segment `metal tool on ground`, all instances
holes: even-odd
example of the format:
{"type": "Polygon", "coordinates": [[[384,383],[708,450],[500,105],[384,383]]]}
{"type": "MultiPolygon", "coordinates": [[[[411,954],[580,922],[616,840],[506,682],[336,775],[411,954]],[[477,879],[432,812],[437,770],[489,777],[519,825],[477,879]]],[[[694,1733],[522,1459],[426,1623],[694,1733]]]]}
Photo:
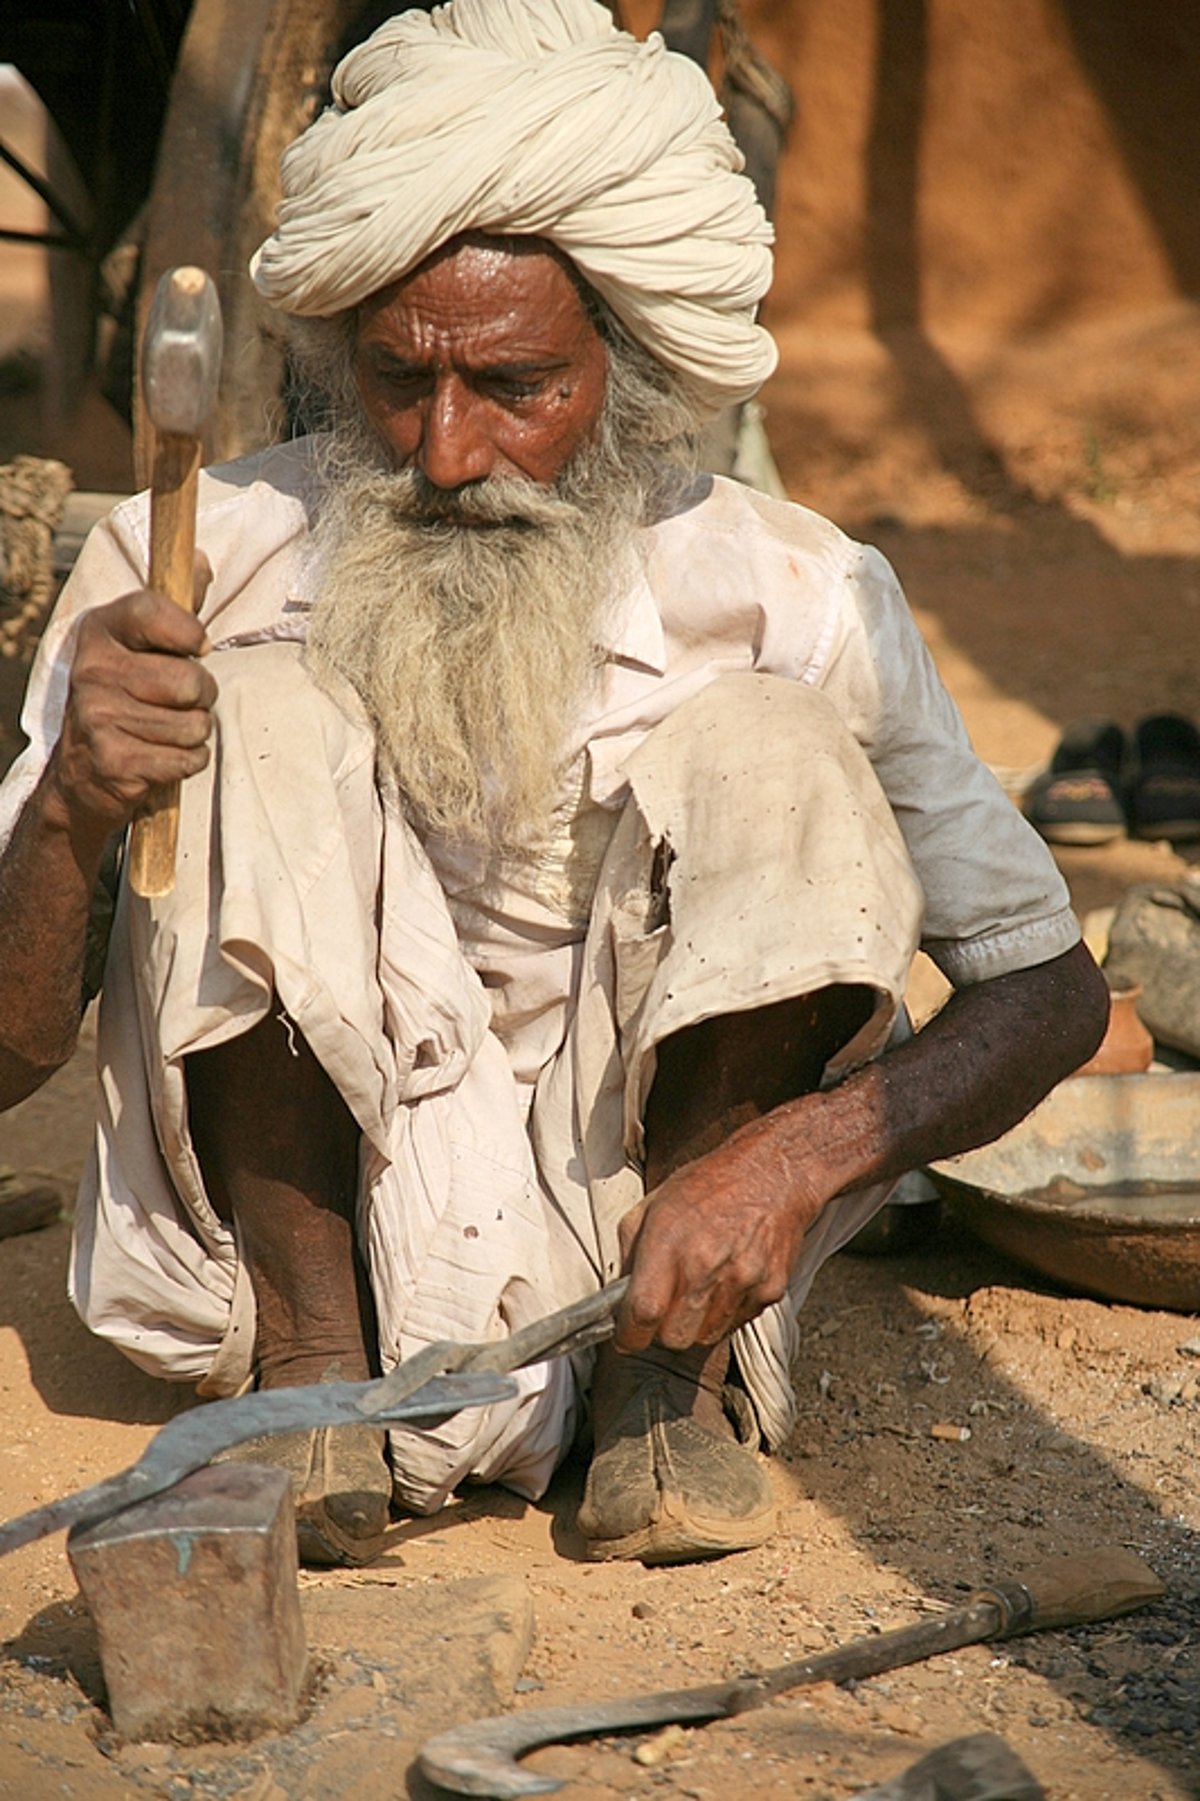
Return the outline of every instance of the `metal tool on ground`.
{"type": "Polygon", "coordinates": [[[931,1620],[868,1638],[760,1673],[706,1686],[526,1711],[468,1723],[427,1741],[418,1758],[424,1776],[453,1793],[497,1799],[554,1792],[563,1782],[518,1766],[517,1758],[540,1747],[601,1734],[651,1729],[676,1721],[698,1724],[739,1714],[797,1687],[823,1681],[863,1680],[970,1644],[1110,1619],[1160,1599],[1165,1589],[1152,1570],[1131,1551],[1104,1546],[1086,1554],[1056,1559],[1017,1581],[1004,1581],[976,1591],[964,1605],[931,1620]]]}
{"type": "Polygon", "coordinates": [[[63,1527],[93,1524],[167,1489],[209,1462],[217,1453],[257,1437],[341,1425],[389,1425],[452,1415],[465,1407],[489,1405],[511,1397],[516,1387],[503,1372],[583,1349],[612,1335],[616,1310],[629,1284],[626,1277],[533,1323],[502,1340],[461,1344],[441,1340],[401,1363],[380,1380],[362,1383],[333,1383],[257,1392],[213,1403],[178,1416],[161,1428],[136,1464],[124,1472],[0,1525],[0,1557],[63,1527]]]}
{"type": "Polygon", "coordinates": [[[300,1717],[307,1671],[307,1650],[298,1592],[297,1549],[289,1478],[285,1471],[267,1466],[229,1464],[199,1470],[165,1493],[68,1537],[68,1555],[96,1629],[110,1712],[116,1731],[125,1739],[244,1738],[286,1729],[300,1717]]]}
{"type": "MultiPolygon", "coordinates": [[[[142,355],[142,382],[147,412],[156,432],[150,496],[150,586],[190,612],[193,602],[196,503],[203,430],[216,398],[222,351],[221,313],[215,286],[204,270],[188,265],[168,271],[159,282],[148,320],[142,355]]],[[[135,815],[129,850],[130,882],[135,892],[148,898],[168,894],[173,886],[179,811],[179,783],[175,782],[156,788],[135,815]]]]}
{"type": "Polygon", "coordinates": [[[986,1732],[964,1736],[934,1749],[892,1780],[859,1794],[856,1801],[1045,1801],[1045,1792],[1016,1752],[998,1735],[986,1732]]]}
{"type": "Polygon", "coordinates": [[[452,1415],[465,1407],[484,1406],[509,1398],[516,1391],[511,1380],[485,1372],[426,1382],[417,1393],[375,1409],[361,1405],[378,1383],[334,1383],[258,1392],[212,1403],[177,1416],[161,1428],[138,1461],[127,1470],[71,1495],[44,1505],[0,1526],[0,1556],[65,1527],[92,1525],[163,1492],[210,1462],[217,1453],[254,1438],[324,1426],[376,1424],[382,1426],[452,1415]]]}

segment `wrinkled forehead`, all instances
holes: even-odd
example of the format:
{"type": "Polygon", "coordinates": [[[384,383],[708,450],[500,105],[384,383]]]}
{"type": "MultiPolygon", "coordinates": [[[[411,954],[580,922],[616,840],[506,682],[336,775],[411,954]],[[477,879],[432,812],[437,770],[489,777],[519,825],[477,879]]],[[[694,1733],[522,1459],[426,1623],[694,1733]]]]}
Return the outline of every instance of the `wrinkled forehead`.
{"type": "Polygon", "coordinates": [[[502,373],[516,380],[562,376],[564,401],[582,381],[600,406],[608,363],[606,339],[567,260],[536,239],[506,241],[479,235],[452,241],[403,277],[363,299],[353,314],[353,352],[361,373],[370,365],[391,379],[397,367],[502,373]]]}
{"type": "Polygon", "coordinates": [[[528,308],[533,314],[550,307],[577,325],[587,320],[599,331],[604,311],[600,298],[564,252],[546,238],[524,238],[478,231],[460,232],[402,275],[366,297],[352,312],[357,322],[372,318],[397,303],[447,301],[476,316],[512,308],[528,308]]]}

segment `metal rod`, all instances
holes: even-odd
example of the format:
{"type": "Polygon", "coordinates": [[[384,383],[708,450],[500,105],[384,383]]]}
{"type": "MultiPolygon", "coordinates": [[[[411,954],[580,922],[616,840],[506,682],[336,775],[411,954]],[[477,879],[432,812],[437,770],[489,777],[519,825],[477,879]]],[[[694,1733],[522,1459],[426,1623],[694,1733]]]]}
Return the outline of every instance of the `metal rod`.
{"type": "Polygon", "coordinates": [[[428,1381],[415,1394],[395,1404],[361,1407],[364,1396],[379,1395],[379,1383],[336,1383],[256,1392],[211,1403],[176,1416],[160,1428],[133,1467],[82,1490],[44,1505],[0,1525],[0,1557],[68,1525],[91,1525],[169,1488],[210,1461],[218,1453],[250,1439],[277,1433],[368,1423],[386,1427],[406,1420],[442,1418],[467,1407],[486,1406],[511,1398],[516,1391],[511,1379],[491,1371],[428,1381]]]}
{"type": "Polygon", "coordinates": [[[82,246],[90,242],[89,237],[49,186],[14,152],[0,139],[0,161],[9,166],[43,202],[62,226],[82,246]]]}
{"type": "Polygon", "coordinates": [[[89,254],[90,248],[87,240],[75,238],[61,233],[25,231],[13,228],[0,227],[0,241],[41,245],[48,248],[62,248],[74,250],[84,255],[89,254]]]}

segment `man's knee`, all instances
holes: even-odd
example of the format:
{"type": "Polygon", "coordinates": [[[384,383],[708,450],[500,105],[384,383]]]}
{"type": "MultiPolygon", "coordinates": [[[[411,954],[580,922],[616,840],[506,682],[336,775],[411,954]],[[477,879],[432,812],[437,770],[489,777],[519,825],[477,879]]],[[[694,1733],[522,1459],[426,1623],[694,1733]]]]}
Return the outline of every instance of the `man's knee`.
{"type": "MultiPolygon", "coordinates": [[[[765,821],[776,808],[795,813],[800,796],[810,788],[829,794],[839,789],[867,799],[896,833],[895,822],[869,758],[831,701],[818,689],[801,682],[759,672],[733,672],[717,677],[658,726],[649,741],[667,755],[683,754],[705,775],[704,788],[719,797],[722,787],[734,795],[748,792],[757,816],[765,821]]],[[[772,842],[764,828],[764,844],[772,842]]]]}
{"type": "Polygon", "coordinates": [[[626,1144],[639,1149],[656,1047],[708,1019],[751,1013],[828,991],[850,991],[856,1027],[842,1040],[841,1054],[859,1061],[882,1043],[902,994],[921,925],[921,891],[897,823],[864,751],[821,694],[796,683],[754,674],[732,674],[712,682],[658,726],[627,762],[637,826],[619,834],[610,868],[616,1004],[626,1070],[626,1144]]]}

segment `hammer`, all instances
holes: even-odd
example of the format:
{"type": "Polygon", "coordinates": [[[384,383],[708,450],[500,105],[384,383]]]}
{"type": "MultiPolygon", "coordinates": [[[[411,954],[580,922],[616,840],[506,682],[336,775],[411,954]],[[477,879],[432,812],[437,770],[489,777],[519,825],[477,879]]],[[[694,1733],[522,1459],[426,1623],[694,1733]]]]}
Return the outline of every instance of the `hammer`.
{"type": "Polygon", "coordinates": [[[822,1681],[862,1680],[966,1645],[1113,1618],[1160,1599],[1165,1589],[1154,1573],[1135,1553],[1121,1547],[1100,1547],[1086,1554],[1055,1559],[1018,1581],[1002,1581],[973,1593],[963,1605],[934,1619],[862,1639],[762,1673],[712,1685],[540,1709],[471,1722],[426,1741],[417,1760],[422,1773],[441,1788],[456,1794],[502,1798],[551,1793],[562,1786],[561,1780],[520,1767],[516,1758],[543,1745],[685,1721],[697,1724],[738,1714],[799,1686],[822,1681]]]}
{"type": "MultiPolygon", "coordinates": [[[[207,274],[195,266],[182,266],[166,272],[159,282],[149,316],[143,345],[142,382],[147,412],[156,434],[150,497],[150,586],[189,612],[193,605],[196,502],[203,426],[216,398],[222,350],[222,324],[216,288],[207,274]]],[[[165,896],[173,887],[179,812],[179,781],[156,786],[134,816],[129,855],[130,882],[135,893],[145,897],[165,896]]]]}

